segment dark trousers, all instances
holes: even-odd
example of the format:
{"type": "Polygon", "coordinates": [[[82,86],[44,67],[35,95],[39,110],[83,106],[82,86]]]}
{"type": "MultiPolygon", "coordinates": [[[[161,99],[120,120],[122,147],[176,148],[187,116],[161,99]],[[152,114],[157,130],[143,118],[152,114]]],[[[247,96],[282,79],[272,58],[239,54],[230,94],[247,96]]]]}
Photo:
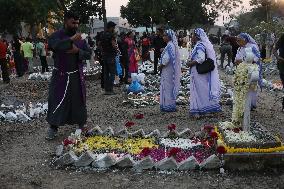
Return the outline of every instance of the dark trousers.
{"type": "Polygon", "coordinates": [[[238,47],[233,47],[232,50],[232,62],[235,63],[235,59],[238,51],[238,47]]]}
{"type": "Polygon", "coordinates": [[[222,45],[220,49],[221,55],[221,65],[222,69],[224,67],[224,63],[225,57],[227,54],[228,60],[228,64],[226,65],[230,65],[230,64],[232,61],[232,46],[230,45],[223,45],[223,47],[222,45]]]}
{"type": "Polygon", "coordinates": [[[161,53],[155,53],[154,56],[154,73],[157,74],[158,72],[157,67],[158,69],[158,62],[161,57],[161,53]]]}
{"type": "Polygon", "coordinates": [[[18,77],[20,77],[24,75],[23,60],[23,58],[20,52],[16,51],[14,53],[14,57],[16,72],[18,77]]]}
{"type": "Polygon", "coordinates": [[[7,61],[4,57],[4,59],[0,59],[0,62],[2,73],[3,82],[6,83],[10,82],[9,74],[8,70],[7,61]]]}
{"type": "Polygon", "coordinates": [[[99,62],[102,68],[101,71],[101,79],[100,77],[101,81],[101,88],[104,89],[104,63],[102,59],[99,59],[99,62]]]}
{"type": "MultiPolygon", "coordinates": [[[[284,73],[280,73],[282,72],[278,73],[280,74],[280,78],[282,82],[283,88],[284,86],[284,73]]],[[[282,97],[282,111],[284,111],[284,97],[282,97]]]]}
{"type": "Polygon", "coordinates": [[[280,78],[282,82],[283,88],[284,86],[284,73],[280,73],[280,78]]]}
{"type": "Polygon", "coordinates": [[[122,79],[125,83],[126,82],[128,81],[129,65],[129,60],[128,56],[124,56],[124,55],[120,57],[120,60],[122,68],[122,79]]]}
{"type": "Polygon", "coordinates": [[[46,56],[40,56],[40,58],[42,69],[42,73],[48,72],[49,71],[47,61],[46,56]]]}
{"type": "Polygon", "coordinates": [[[104,88],[106,92],[112,92],[113,90],[114,81],[115,77],[116,70],[115,61],[115,56],[105,56],[103,57],[104,71],[104,88]]]}

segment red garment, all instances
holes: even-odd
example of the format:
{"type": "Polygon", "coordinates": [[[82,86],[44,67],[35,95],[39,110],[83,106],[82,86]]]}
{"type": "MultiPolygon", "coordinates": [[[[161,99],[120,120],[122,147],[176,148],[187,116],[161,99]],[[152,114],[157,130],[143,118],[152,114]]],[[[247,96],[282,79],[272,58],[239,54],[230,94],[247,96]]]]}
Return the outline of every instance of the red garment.
{"type": "Polygon", "coordinates": [[[0,59],[6,59],[7,50],[7,46],[4,42],[0,41],[0,59]]]}
{"type": "Polygon", "coordinates": [[[128,47],[129,63],[129,71],[130,75],[132,73],[138,73],[138,63],[136,57],[137,51],[135,47],[135,43],[133,39],[129,38],[126,38],[125,41],[127,43],[129,48],[128,47]]]}
{"type": "Polygon", "coordinates": [[[145,46],[150,46],[150,40],[147,38],[143,38],[142,41],[142,45],[145,46]]]}

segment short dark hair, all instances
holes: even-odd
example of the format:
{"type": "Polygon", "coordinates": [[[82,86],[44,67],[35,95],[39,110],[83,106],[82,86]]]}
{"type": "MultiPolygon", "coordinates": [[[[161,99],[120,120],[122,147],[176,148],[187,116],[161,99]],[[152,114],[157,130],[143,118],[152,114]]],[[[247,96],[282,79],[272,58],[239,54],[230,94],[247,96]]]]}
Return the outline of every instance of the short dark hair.
{"type": "Polygon", "coordinates": [[[117,25],[113,22],[111,21],[107,23],[107,29],[111,28],[116,26],[117,25]]]}
{"type": "Polygon", "coordinates": [[[74,18],[72,19],[76,20],[79,20],[79,17],[75,12],[71,11],[67,11],[66,13],[65,11],[64,18],[65,22],[66,20],[74,18]]]}

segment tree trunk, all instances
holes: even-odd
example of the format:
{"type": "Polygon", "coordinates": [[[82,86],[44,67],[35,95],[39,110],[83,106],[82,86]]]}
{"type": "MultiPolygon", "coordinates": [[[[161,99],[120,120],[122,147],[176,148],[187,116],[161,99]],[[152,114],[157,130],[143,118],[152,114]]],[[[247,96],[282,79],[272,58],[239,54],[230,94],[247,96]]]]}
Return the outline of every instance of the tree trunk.
{"type": "Polygon", "coordinates": [[[102,8],[103,18],[104,26],[104,30],[106,30],[107,26],[107,22],[106,11],[105,4],[105,0],[102,0],[102,8]]]}

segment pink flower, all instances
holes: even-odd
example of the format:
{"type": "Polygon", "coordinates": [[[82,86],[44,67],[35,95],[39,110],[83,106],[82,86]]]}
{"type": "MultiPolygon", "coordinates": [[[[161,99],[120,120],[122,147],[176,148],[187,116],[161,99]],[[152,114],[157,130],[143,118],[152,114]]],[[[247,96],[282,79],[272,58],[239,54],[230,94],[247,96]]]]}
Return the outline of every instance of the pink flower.
{"type": "Polygon", "coordinates": [[[147,147],[143,149],[140,154],[145,157],[149,155],[150,155],[151,151],[152,150],[148,147],[147,147]]]}
{"type": "Polygon", "coordinates": [[[173,148],[169,151],[168,156],[170,157],[174,156],[175,157],[180,151],[181,153],[181,149],[176,147],[173,148]]]}

